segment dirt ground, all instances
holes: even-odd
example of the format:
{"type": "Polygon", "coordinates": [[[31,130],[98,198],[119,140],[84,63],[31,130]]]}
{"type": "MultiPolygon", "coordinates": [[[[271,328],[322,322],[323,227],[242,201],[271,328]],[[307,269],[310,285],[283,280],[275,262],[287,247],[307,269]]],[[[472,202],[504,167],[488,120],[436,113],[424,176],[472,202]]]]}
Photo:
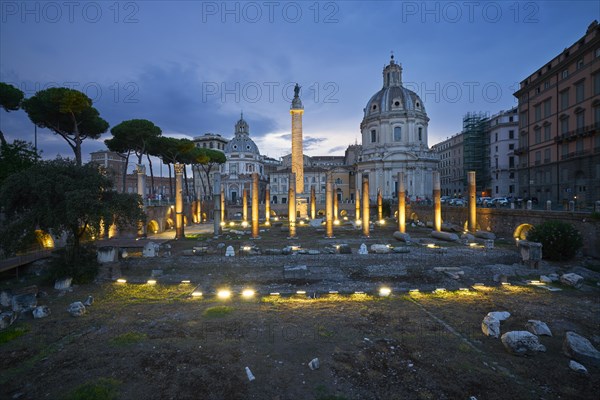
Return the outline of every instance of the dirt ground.
{"type": "MultiPolygon", "coordinates": [[[[417,244],[408,247],[409,253],[358,256],[359,243],[405,246],[391,238],[393,226],[374,231],[370,239],[361,238],[356,231],[338,229],[335,241],[301,229],[299,239],[290,241],[275,227],[253,242],[246,236],[229,235],[216,239],[206,236],[171,243],[170,255],[149,259],[136,258],[136,249],[130,249],[130,258],[105,268],[105,273],[127,277],[126,285],[108,281],[78,286],[62,295],[51,287],[40,286],[39,304],[48,305],[53,313],[43,320],[24,315],[8,329],[22,334],[0,344],[0,398],[23,399],[104,398],[84,394],[84,389],[97,394],[104,388],[118,399],[470,399],[596,399],[600,388],[600,369],[588,364],[589,376],[581,376],[568,369],[569,359],[561,350],[566,331],[574,330],[600,347],[600,290],[592,277],[580,291],[556,284],[563,290],[554,292],[523,284],[526,279],[539,278],[539,273],[564,272],[591,262],[579,259],[568,264],[543,263],[538,271],[519,265],[516,249],[509,239],[498,239],[494,250],[441,243],[433,249],[417,244]],[[554,336],[539,338],[548,351],[523,358],[506,353],[499,339],[488,338],[481,333],[480,322],[489,311],[509,311],[512,316],[501,324],[502,331],[523,330],[528,319],[545,320],[554,336]],[[248,243],[264,250],[294,244],[323,251],[329,243],[348,243],[353,254],[225,256],[221,243],[239,248],[248,243]],[[65,310],[71,302],[84,300],[90,294],[96,299],[82,318],[71,317],[65,310]],[[284,277],[283,265],[307,265],[307,275],[293,279],[284,277]],[[433,269],[437,267],[458,267],[464,272],[457,280],[433,269]],[[207,254],[196,256],[181,255],[194,246],[207,247],[207,254]],[[233,297],[222,301],[213,294],[221,288],[231,289],[233,297]],[[254,298],[244,299],[238,293],[250,287],[259,292],[254,298]],[[156,285],[144,284],[154,270],[161,270],[156,285]],[[392,289],[392,296],[380,297],[377,290],[384,285],[392,289]],[[311,371],[307,363],[318,357],[320,368],[311,371]],[[193,290],[203,290],[204,297],[191,298],[193,290]],[[256,380],[249,381],[245,368],[249,367],[256,380]],[[513,285],[501,286],[496,280],[507,279],[513,285]],[[486,283],[486,287],[471,288],[474,282],[486,283]],[[441,286],[447,292],[430,293],[441,286]],[[419,287],[420,293],[407,292],[419,287]],[[302,289],[307,294],[293,294],[302,289]],[[188,278],[191,284],[179,283],[188,278]]],[[[7,278],[0,282],[0,291],[38,283],[41,278],[30,273],[18,280],[7,278]]],[[[426,229],[412,229],[413,237],[430,243],[426,229]]]]}

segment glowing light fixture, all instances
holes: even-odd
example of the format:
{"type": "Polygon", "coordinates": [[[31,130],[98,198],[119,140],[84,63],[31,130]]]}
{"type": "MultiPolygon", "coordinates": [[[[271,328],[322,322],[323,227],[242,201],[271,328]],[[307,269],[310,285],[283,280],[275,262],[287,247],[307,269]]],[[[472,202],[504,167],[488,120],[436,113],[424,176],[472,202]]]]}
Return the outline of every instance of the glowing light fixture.
{"type": "Polygon", "coordinates": [[[391,293],[391,289],[387,287],[383,287],[379,289],[379,295],[383,297],[386,297],[390,295],[391,293]]]}
{"type": "Polygon", "coordinates": [[[446,291],[446,289],[444,288],[436,288],[434,291],[434,293],[445,293],[446,291]]]}
{"type": "Polygon", "coordinates": [[[510,286],[511,284],[512,283],[506,282],[501,282],[502,286],[510,286]]]}
{"type": "Polygon", "coordinates": [[[270,296],[280,296],[280,293],[278,292],[272,292],[271,291],[270,296]]]}
{"type": "Polygon", "coordinates": [[[225,226],[226,225],[225,221],[221,221],[220,224],[221,226],[225,226]]]}
{"type": "Polygon", "coordinates": [[[252,249],[252,247],[250,246],[242,246],[241,250],[244,251],[251,251],[252,249]]]}
{"type": "Polygon", "coordinates": [[[217,293],[217,297],[221,299],[227,299],[231,297],[231,292],[230,290],[222,289],[224,290],[219,290],[217,293]]]}
{"type": "Polygon", "coordinates": [[[248,227],[248,223],[247,221],[243,221],[241,224],[241,226],[245,228],[248,227]]]}
{"type": "Polygon", "coordinates": [[[251,289],[246,289],[242,291],[242,296],[245,298],[250,298],[254,297],[255,293],[255,291],[251,289]]]}
{"type": "Polygon", "coordinates": [[[229,226],[233,227],[234,225],[235,227],[235,222],[233,221],[232,220],[229,224],[229,226]]]}
{"type": "Polygon", "coordinates": [[[149,279],[147,282],[147,284],[152,285],[154,285],[158,282],[154,279],[149,279]]]}
{"type": "Polygon", "coordinates": [[[296,294],[303,295],[307,294],[306,293],[306,291],[300,290],[296,292],[296,294]]]}
{"type": "Polygon", "coordinates": [[[476,247],[477,245],[477,243],[469,243],[469,246],[472,247],[476,247]]]}
{"type": "Polygon", "coordinates": [[[459,291],[466,292],[470,291],[469,290],[468,288],[459,288],[459,291]]]}
{"type": "Polygon", "coordinates": [[[191,293],[192,297],[202,297],[203,295],[204,294],[200,291],[195,291],[191,293]]]}
{"type": "Polygon", "coordinates": [[[355,224],[360,226],[361,224],[362,226],[362,220],[357,220],[356,219],[355,224]]]}
{"type": "Polygon", "coordinates": [[[382,219],[380,220],[379,221],[380,226],[381,225],[385,225],[385,221],[386,220],[382,219]]]}
{"type": "Polygon", "coordinates": [[[332,291],[334,290],[327,292],[330,294],[337,294],[340,292],[336,291],[332,291]]]}
{"type": "Polygon", "coordinates": [[[336,219],[333,223],[335,224],[333,225],[340,225],[340,221],[336,219]]]}
{"type": "Polygon", "coordinates": [[[410,289],[409,292],[410,293],[414,294],[419,293],[420,293],[420,290],[418,289],[410,289]]]}
{"type": "Polygon", "coordinates": [[[123,283],[121,284],[127,283],[127,280],[123,278],[119,278],[118,280],[117,278],[117,283],[123,283]]]}
{"type": "Polygon", "coordinates": [[[189,284],[192,282],[189,280],[183,280],[182,279],[181,284],[189,284]]]}
{"type": "Polygon", "coordinates": [[[359,295],[363,295],[366,293],[363,291],[355,291],[354,294],[359,295]]]}

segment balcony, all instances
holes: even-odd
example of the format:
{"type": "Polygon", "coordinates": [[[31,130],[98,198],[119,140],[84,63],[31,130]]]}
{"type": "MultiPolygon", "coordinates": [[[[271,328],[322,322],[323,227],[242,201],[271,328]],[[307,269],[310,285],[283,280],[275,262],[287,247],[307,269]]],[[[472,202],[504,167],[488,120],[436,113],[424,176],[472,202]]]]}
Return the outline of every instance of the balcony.
{"type": "Polygon", "coordinates": [[[524,146],[522,147],[521,147],[514,149],[514,154],[517,155],[522,155],[527,153],[528,151],[528,146],[524,146]]]}
{"type": "Polygon", "coordinates": [[[596,122],[596,123],[579,128],[560,135],[554,138],[556,143],[561,143],[565,141],[570,141],[578,139],[576,138],[592,135],[600,130],[600,122],[596,122]]]}

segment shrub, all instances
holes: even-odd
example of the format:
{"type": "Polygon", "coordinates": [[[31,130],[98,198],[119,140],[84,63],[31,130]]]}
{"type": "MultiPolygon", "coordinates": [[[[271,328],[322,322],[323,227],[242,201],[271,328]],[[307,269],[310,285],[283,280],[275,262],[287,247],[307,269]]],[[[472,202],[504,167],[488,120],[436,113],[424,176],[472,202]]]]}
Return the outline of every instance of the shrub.
{"type": "Polygon", "coordinates": [[[560,221],[553,221],[551,220],[535,226],[527,233],[527,241],[540,242],[543,246],[542,251],[544,259],[556,261],[561,261],[568,260],[574,257],[576,253],[583,245],[583,241],[579,232],[570,224],[560,221]]]}
{"type": "Polygon", "coordinates": [[[93,381],[90,381],[81,385],[76,388],[65,397],[65,400],[112,400],[118,398],[118,388],[121,382],[113,378],[100,378],[93,381]]]}
{"type": "Polygon", "coordinates": [[[73,250],[69,245],[65,248],[55,251],[50,263],[50,270],[49,281],[52,283],[57,279],[68,277],[72,277],[74,283],[89,283],[93,281],[98,272],[98,266],[96,253],[94,249],[90,247],[81,247],[77,250],[73,250]]]}
{"type": "Polygon", "coordinates": [[[228,315],[234,311],[234,307],[224,306],[213,306],[215,307],[210,307],[206,309],[203,313],[204,317],[215,318],[224,317],[224,316],[228,315]]]}

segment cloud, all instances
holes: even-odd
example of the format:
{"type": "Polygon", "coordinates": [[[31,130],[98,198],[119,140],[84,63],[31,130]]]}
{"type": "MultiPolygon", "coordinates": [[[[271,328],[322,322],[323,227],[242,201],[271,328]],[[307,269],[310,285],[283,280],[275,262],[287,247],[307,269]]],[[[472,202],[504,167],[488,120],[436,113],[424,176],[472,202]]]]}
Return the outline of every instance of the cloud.
{"type": "Polygon", "coordinates": [[[328,151],[328,155],[329,154],[335,153],[339,151],[344,151],[347,147],[348,146],[337,146],[332,148],[328,151]]]}
{"type": "Polygon", "coordinates": [[[324,138],[318,138],[307,136],[303,138],[303,147],[304,151],[312,149],[315,146],[327,140],[324,138]]]}

